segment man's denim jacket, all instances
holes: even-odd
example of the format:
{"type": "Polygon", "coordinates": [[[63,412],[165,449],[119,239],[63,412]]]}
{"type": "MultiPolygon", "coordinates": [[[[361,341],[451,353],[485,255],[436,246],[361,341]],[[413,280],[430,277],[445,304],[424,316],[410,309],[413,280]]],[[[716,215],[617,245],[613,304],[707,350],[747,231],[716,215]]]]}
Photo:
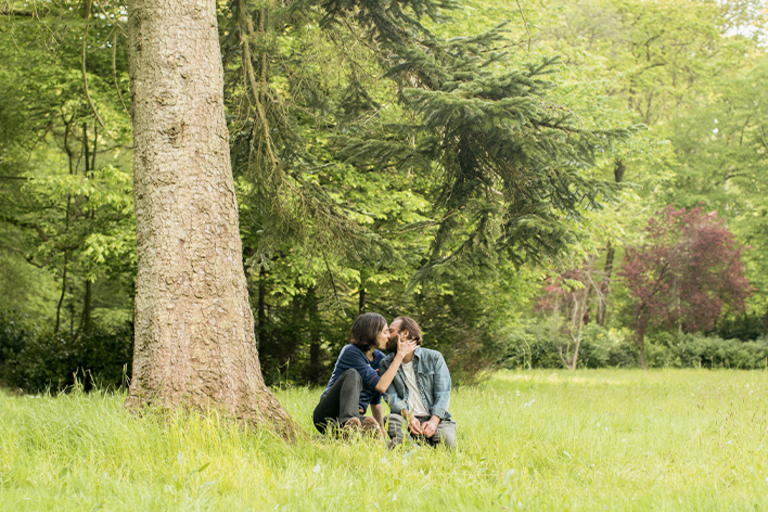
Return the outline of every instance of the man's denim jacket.
{"type": "MultiPolygon", "coordinates": [[[[452,383],[449,372],[443,357],[438,351],[418,347],[414,353],[413,366],[422,399],[427,410],[444,421],[451,421],[451,416],[448,410],[452,383]]],[[[409,392],[406,382],[404,371],[401,364],[393,381],[383,396],[390,407],[392,413],[399,414],[402,409],[407,409],[409,392]]],[[[382,376],[390,366],[394,358],[394,354],[391,354],[378,365],[382,376]]]]}

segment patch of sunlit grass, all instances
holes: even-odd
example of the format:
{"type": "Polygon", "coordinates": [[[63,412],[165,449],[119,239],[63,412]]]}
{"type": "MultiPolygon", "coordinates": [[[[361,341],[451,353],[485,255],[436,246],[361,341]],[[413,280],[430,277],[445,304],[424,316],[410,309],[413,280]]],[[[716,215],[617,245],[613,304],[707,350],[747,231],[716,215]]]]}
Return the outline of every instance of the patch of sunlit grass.
{"type": "MultiPolygon", "coordinates": [[[[288,445],[267,431],[249,432],[214,415],[183,415],[167,421],[155,416],[135,417],[123,411],[123,394],[74,393],[57,397],[0,395],[0,508],[7,510],[424,510],[765,510],[768,470],[767,408],[768,382],[765,372],[600,370],[574,372],[500,372],[478,387],[454,390],[450,409],[458,421],[459,448],[452,452],[409,446],[393,451],[372,440],[357,439],[347,443],[318,437],[288,445]]],[[[276,392],[283,405],[310,432],[315,433],[310,417],[321,390],[300,388],[276,392]]]]}

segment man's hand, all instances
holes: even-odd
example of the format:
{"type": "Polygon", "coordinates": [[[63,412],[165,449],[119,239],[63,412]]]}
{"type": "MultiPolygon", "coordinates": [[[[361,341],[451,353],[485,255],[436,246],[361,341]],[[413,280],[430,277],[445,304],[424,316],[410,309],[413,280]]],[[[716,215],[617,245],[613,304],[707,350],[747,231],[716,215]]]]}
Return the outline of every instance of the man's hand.
{"type": "Polygon", "coordinates": [[[414,414],[408,414],[408,428],[412,435],[423,435],[422,426],[414,414]]]}
{"type": "Polygon", "coordinates": [[[422,424],[421,429],[424,436],[428,438],[432,438],[435,433],[440,421],[439,417],[433,415],[430,420],[422,424]]]}

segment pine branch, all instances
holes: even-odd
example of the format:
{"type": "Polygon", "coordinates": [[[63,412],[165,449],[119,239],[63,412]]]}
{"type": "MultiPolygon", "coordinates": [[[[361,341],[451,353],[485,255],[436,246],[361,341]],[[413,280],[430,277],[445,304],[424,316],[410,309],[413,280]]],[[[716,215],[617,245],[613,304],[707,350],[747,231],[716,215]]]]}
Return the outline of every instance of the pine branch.
{"type": "Polygon", "coordinates": [[[36,12],[13,9],[9,7],[4,7],[0,12],[0,16],[19,17],[27,17],[35,19],[39,19],[39,14],[36,12]]]}

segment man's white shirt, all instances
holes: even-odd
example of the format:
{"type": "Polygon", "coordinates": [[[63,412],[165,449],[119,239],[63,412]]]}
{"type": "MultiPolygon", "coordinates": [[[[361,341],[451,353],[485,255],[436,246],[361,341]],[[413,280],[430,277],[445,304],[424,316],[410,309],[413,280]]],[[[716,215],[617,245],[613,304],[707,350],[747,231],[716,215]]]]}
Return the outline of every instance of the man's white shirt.
{"type": "Polygon", "coordinates": [[[418,386],[413,367],[413,361],[401,364],[404,371],[406,383],[409,391],[408,408],[411,414],[415,414],[417,416],[428,416],[430,415],[423,402],[418,386]]]}

